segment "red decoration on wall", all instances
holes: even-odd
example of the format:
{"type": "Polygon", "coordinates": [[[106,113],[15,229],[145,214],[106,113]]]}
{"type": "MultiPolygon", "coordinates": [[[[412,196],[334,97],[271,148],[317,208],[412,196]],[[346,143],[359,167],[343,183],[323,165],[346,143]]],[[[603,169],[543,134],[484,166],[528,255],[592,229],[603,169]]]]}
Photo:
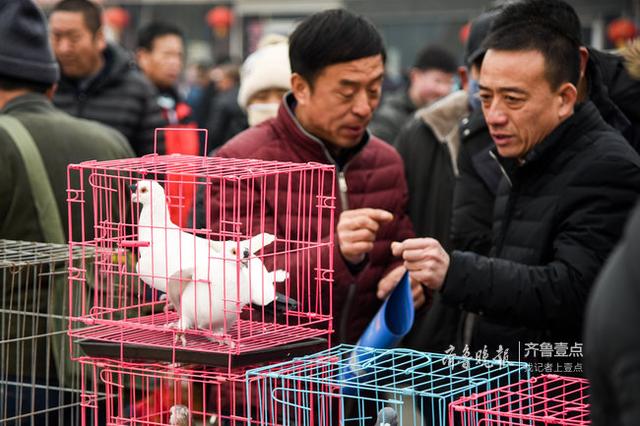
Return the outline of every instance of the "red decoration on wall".
{"type": "Polygon", "coordinates": [[[125,28],[129,25],[130,21],[130,16],[127,10],[123,8],[119,7],[110,7],[104,10],[104,22],[109,26],[113,28],[121,30],[125,28]]]}
{"type": "Polygon", "coordinates": [[[637,27],[631,19],[625,18],[619,18],[610,22],[607,28],[607,35],[609,39],[616,47],[620,47],[627,41],[635,37],[637,33],[637,27]]]}
{"type": "Polygon", "coordinates": [[[471,24],[472,23],[468,22],[462,26],[459,31],[459,36],[460,42],[464,45],[466,45],[470,32],[471,26],[471,24]]]}
{"type": "Polygon", "coordinates": [[[206,16],[206,21],[209,26],[215,31],[218,36],[223,37],[227,35],[230,28],[234,21],[234,15],[231,9],[225,6],[216,6],[209,11],[206,16]]]}

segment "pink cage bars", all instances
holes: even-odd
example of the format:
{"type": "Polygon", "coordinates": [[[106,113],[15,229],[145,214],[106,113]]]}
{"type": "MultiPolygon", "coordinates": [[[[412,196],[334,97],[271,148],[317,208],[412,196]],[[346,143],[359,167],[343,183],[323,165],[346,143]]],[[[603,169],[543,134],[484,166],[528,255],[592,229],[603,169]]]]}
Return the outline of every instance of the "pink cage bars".
{"type": "Polygon", "coordinates": [[[458,400],[450,405],[450,424],[469,426],[530,426],[555,425],[578,426],[590,424],[589,407],[588,381],[584,379],[554,375],[543,375],[485,392],[464,397],[458,400]]]}
{"type": "Polygon", "coordinates": [[[84,359],[80,363],[86,363],[90,370],[91,379],[86,381],[88,385],[83,390],[84,409],[82,419],[84,425],[131,425],[144,426],[174,425],[187,426],[204,425],[233,426],[248,425],[245,374],[244,368],[229,372],[223,369],[207,368],[201,366],[158,363],[148,363],[144,364],[110,360],[84,359]]]}
{"type": "Polygon", "coordinates": [[[247,354],[264,355],[278,347],[327,339],[332,331],[331,285],[333,280],[334,170],[332,166],[312,163],[304,164],[175,155],[159,156],[154,154],[140,158],[99,162],[91,161],[68,167],[68,198],[70,238],[80,242],[72,244],[95,252],[95,270],[90,272],[80,264],[70,272],[70,298],[85,300],[79,314],[70,319],[70,334],[89,355],[222,365],[231,366],[231,359],[247,354]]]}

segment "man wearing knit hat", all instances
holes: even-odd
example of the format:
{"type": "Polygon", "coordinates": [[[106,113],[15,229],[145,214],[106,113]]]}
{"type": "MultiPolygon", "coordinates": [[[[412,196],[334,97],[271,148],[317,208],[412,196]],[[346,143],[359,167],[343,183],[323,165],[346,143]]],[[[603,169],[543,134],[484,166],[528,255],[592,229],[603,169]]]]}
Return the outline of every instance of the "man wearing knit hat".
{"type": "Polygon", "coordinates": [[[238,103],[242,109],[246,111],[249,125],[253,126],[276,116],[279,105],[284,95],[291,87],[291,70],[289,61],[287,40],[285,36],[267,35],[261,42],[257,50],[248,57],[243,64],[240,77],[241,79],[238,97],[238,103]]]}
{"type": "MultiPolygon", "coordinates": [[[[60,215],[67,232],[67,219],[66,168],[68,164],[93,159],[104,160],[128,157],[133,154],[122,134],[108,127],[86,120],[74,118],[56,109],[51,102],[59,75],[59,68],[49,44],[46,20],[32,0],[14,0],[0,3],[0,57],[0,116],[5,115],[16,118],[27,130],[38,149],[50,180],[60,215]]],[[[6,128],[0,128],[0,159],[5,165],[0,168],[0,216],[2,223],[0,238],[22,240],[45,241],[44,232],[39,228],[35,204],[24,167],[20,167],[24,161],[6,128]]]]}
{"type": "MultiPolygon", "coordinates": [[[[32,0],[0,1],[0,113],[0,238],[7,239],[64,243],[70,239],[67,216],[67,165],[93,159],[110,160],[133,155],[124,137],[116,131],[100,124],[74,118],[54,107],[51,101],[59,75],[59,69],[49,44],[46,19],[32,0]]],[[[59,353],[69,344],[54,345],[50,354],[44,339],[33,338],[22,342],[19,350],[10,344],[3,348],[1,362],[3,366],[1,381],[18,381],[68,387],[72,384],[63,382],[64,376],[56,377],[56,367],[47,372],[40,368],[32,373],[21,369],[19,365],[59,365],[68,357],[59,353]]],[[[14,282],[6,291],[10,291],[12,298],[6,297],[2,307],[61,315],[63,304],[51,302],[54,292],[42,291],[40,297],[32,293],[35,289],[14,282]],[[11,300],[28,300],[32,305],[11,306],[11,300]],[[48,306],[55,306],[58,312],[49,312],[48,306]]],[[[52,407],[52,394],[35,390],[28,405],[32,404],[30,412],[52,407]]],[[[20,413],[10,411],[22,406],[24,402],[11,400],[21,398],[21,393],[12,393],[10,388],[2,418],[10,418],[20,413]]],[[[84,230],[78,213],[72,216],[74,240],[84,233],[87,239],[92,239],[92,227],[89,222],[84,230]]],[[[10,327],[2,331],[3,341],[25,336],[23,332],[10,327]]],[[[47,332],[47,321],[40,321],[43,326],[32,332],[39,335],[47,332]]],[[[36,424],[44,424],[46,414],[34,417],[36,424]]],[[[92,206],[91,193],[86,193],[84,200],[88,206],[92,206]]],[[[88,214],[83,220],[91,219],[94,215],[88,214]]],[[[0,317],[2,323],[8,323],[5,318],[0,317]]],[[[70,371],[67,365],[62,371],[70,371]]]]}

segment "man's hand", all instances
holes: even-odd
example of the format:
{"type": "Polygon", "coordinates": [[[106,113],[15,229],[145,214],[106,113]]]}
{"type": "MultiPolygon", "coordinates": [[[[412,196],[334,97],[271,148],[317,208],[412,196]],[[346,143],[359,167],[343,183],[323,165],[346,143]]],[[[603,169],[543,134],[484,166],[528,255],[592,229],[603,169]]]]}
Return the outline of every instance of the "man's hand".
{"type": "MultiPolygon", "coordinates": [[[[406,271],[406,269],[402,264],[392,270],[378,282],[377,296],[380,300],[384,300],[395,288],[406,271]]],[[[426,298],[423,286],[418,282],[412,279],[410,279],[414,305],[414,309],[418,309],[424,305],[426,298]]]]}
{"type": "Polygon", "coordinates": [[[408,239],[402,242],[393,242],[391,246],[393,254],[404,258],[404,266],[410,273],[410,277],[431,289],[436,291],[441,289],[448,270],[450,260],[449,256],[437,240],[430,238],[417,238],[413,239],[408,239]]]}
{"type": "Polygon", "coordinates": [[[373,249],[373,244],[381,224],[387,223],[393,220],[393,214],[385,210],[368,208],[362,208],[360,209],[346,210],[341,213],[337,227],[337,236],[341,253],[344,258],[349,262],[355,265],[363,261],[366,254],[373,249]]]}

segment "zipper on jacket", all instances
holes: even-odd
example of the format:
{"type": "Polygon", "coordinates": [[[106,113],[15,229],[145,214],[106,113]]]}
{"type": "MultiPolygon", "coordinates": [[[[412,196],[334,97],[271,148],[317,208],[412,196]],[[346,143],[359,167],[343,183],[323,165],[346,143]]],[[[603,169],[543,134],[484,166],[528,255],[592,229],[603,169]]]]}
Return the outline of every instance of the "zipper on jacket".
{"type": "Polygon", "coordinates": [[[489,151],[489,155],[495,160],[498,165],[503,175],[506,179],[510,187],[513,187],[512,182],[509,176],[506,172],[506,171],[500,162],[495,155],[493,151],[489,151]]]}
{"type": "Polygon", "coordinates": [[[338,185],[340,194],[340,198],[342,206],[342,211],[349,210],[348,201],[348,187],[345,175],[344,169],[338,172],[338,185]]]}

